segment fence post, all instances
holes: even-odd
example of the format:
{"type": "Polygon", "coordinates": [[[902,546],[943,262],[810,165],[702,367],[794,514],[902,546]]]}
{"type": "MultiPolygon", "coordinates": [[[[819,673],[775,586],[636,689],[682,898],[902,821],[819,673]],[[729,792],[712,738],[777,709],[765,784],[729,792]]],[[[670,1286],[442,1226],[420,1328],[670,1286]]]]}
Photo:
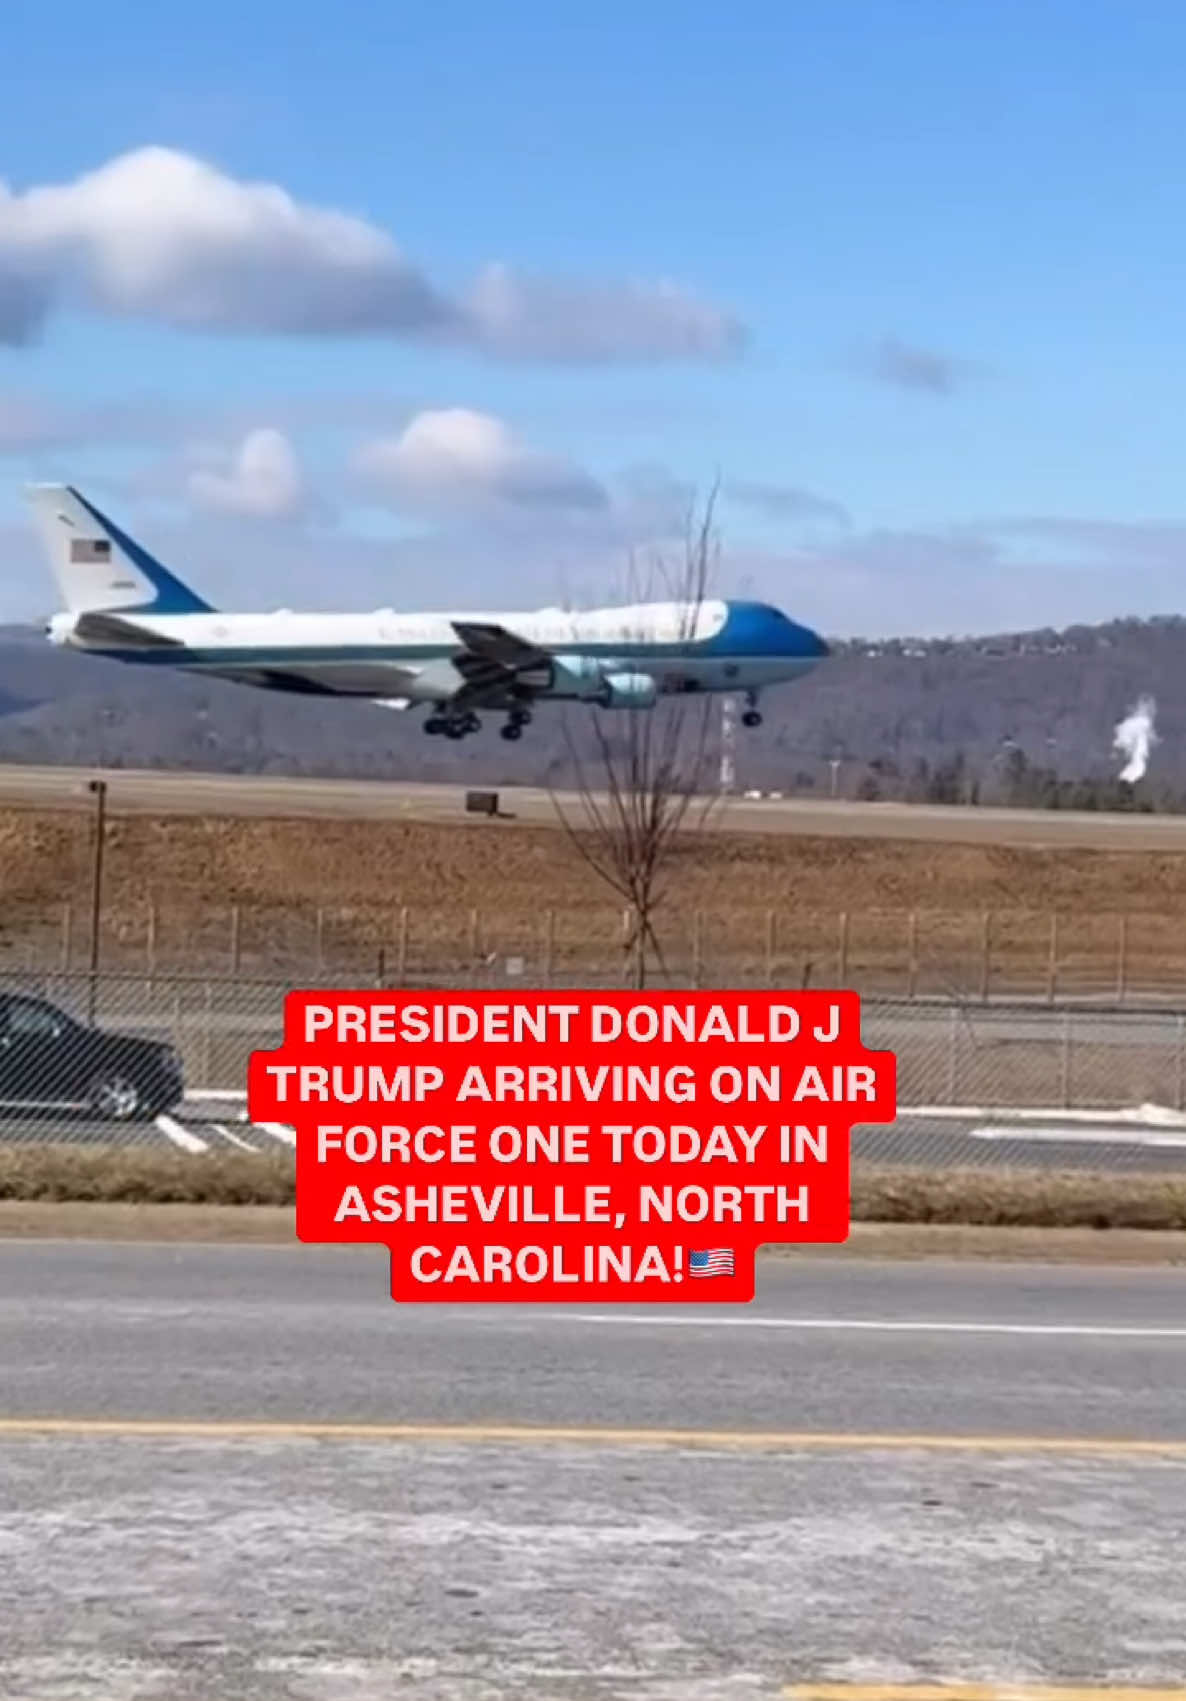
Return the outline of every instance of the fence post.
{"type": "Polygon", "coordinates": [[[839,922],[838,953],[838,986],[843,988],[847,985],[849,948],[849,915],[847,911],[840,913],[839,922]]]}
{"type": "Polygon", "coordinates": [[[908,971],[907,994],[908,1000],[912,1001],[916,998],[918,966],[918,913],[912,909],[908,916],[908,971]]]}
{"type": "Polygon", "coordinates": [[[147,985],[146,989],[150,997],[154,992],[158,961],[158,907],[155,899],[150,899],[148,905],[145,941],[145,963],[147,985]]]}
{"type": "Polygon", "coordinates": [[[376,989],[383,989],[386,981],[386,946],[382,943],[378,946],[376,968],[376,989]]]}
{"type": "Polygon", "coordinates": [[[774,909],[767,909],[765,917],[765,966],[767,987],[774,987],[774,970],[776,951],[776,915],[774,909]]]}
{"type": "Polygon", "coordinates": [[[397,941],[397,979],[400,986],[406,985],[408,964],[409,930],[409,907],[405,905],[400,908],[397,941]]]}
{"type": "Polygon", "coordinates": [[[699,990],[702,983],[702,919],[701,912],[698,907],[693,913],[692,924],[692,982],[694,990],[699,990]]]}
{"type": "Polygon", "coordinates": [[[1126,1002],[1127,980],[1128,936],[1128,916],[1122,915],[1118,918],[1119,928],[1117,966],[1117,1003],[1122,1005],[1126,1002]]]}
{"type": "Polygon", "coordinates": [[[318,979],[324,978],[325,964],[325,907],[318,905],[316,911],[315,927],[316,931],[316,956],[318,979]]]}
{"type": "Polygon", "coordinates": [[[958,1089],[958,1056],[959,1008],[953,1003],[949,1014],[947,1103],[952,1106],[958,1103],[957,1093],[958,1089]]]}
{"type": "Polygon", "coordinates": [[[1056,911],[1052,911],[1050,919],[1048,954],[1047,998],[1048,1004],[1053,1005],[1056,998],[1058,971],[1058,915],[1056,911]]]}
{"type": "Polygon", "coordinates": [[[202,1060],[202,1076],[203,1086],[208,1089],[211,1087],[212,1067],[212,1036],[213,990],[212,985],[208,980],[205,985],[202,1060]]]}
{"type": "Polygon", "coordinates": [[[71,967],[73,944],[73,909],[71,904],[68,900],[63,906],[62,919],[61,946],[61,968],[63,973],[68,974],[71,967]]]}
{"type": "Polygon", "coordinates": [[[1186,1043],[1186,1019],[1180,1013],[1176,1019],[1177,1038],[1176,1049],[1176,1083],[1175,1106],[1179,1111],[1184,1110],[1184,1091],[1186,1084],[1184,1077],[1184,1043],[1186,1043]]]}
{"type": "Polygon", "coordinates": [[[231,906],[230,919],[230,964],[232,977],[237,977],[241,970],[242,953],[241,946],[241,912],[240,907],[237,903],[231,906]]]}
{"type": "Polygon", "coordinates": [[[981,976],[980,998],[982,1003],[988,1003],[991,984],[991,934],[992,912],[987,910],[983,915],[982,928],[981,976]]]}
{"type": "Polygon", "coordinates": [[[102,913],[102,883],[103,861],[106,833],[106,810],[107,782],[101,779],[89,781],[89,789],[96,799],[96,807],[93,848],[90,932],[90,955],[87,997],[87,1025],[93,1029],[95,1025],[99,965],[102,913]]]}
{"type": "Polygon", "coordinates": [[[1063,1015],[1061,1027],[1062,1033],[1060,1067],[1060,1086],[1061,1108],[1069,1110],[1071,1103],[1071,1014],[1067,1010],[1063,1015]]]}
{"type": "Polygon", "coordinates": [[[550,909],[545,912],[544,923],[544,945],[543,986],[550,988],[552,984],[554,969],[555,924],[555,911],[550,909]]]}

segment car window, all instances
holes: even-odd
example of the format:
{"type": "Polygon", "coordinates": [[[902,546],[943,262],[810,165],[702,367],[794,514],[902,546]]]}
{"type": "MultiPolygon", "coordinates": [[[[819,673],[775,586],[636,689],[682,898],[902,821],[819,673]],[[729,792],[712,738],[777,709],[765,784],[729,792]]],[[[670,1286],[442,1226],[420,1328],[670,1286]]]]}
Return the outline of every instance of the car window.
{"type": "Polygon", "coordinates": [[[59,1032],[63,1023],[57,1013],[49,1007],[32,1001],[11,999],[8,1004],[8,1029],[11,1034],[26,1037],[55,1037],[59,1032]]]}

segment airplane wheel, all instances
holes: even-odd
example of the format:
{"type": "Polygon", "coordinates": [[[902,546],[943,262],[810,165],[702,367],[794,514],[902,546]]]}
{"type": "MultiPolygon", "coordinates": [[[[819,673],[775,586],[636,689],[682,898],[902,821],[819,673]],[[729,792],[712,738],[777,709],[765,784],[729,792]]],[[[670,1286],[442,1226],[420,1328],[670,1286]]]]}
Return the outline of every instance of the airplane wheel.
{"type": "Polygon", "coordinates": [[[513,722],[503,726],[500,730],[502,737],[509,741],[515,741],[520,739],[522,735],[522,725],[513,722]]]}
{"type": "Polygon", "coordinates": [[[428,735],[438,735],[445,731],[445,724],[444,720],[437,716],[429,716],[423,724],[423,730],[428,735]]]}
{"type": "Polygon", "coordinates": [[[460,740],[465,736],[466,730],[464,726],[453,723],[448,723],[445,728],[445,735],[452,740],[460,740]]]}
{"type": "Polygon", "coordinates": [[[742,718],[743,724],[748,728],[753,728],[762,724],[763,717],[759,711],[755,710],[750,710],[745,712],[742,718]]]}

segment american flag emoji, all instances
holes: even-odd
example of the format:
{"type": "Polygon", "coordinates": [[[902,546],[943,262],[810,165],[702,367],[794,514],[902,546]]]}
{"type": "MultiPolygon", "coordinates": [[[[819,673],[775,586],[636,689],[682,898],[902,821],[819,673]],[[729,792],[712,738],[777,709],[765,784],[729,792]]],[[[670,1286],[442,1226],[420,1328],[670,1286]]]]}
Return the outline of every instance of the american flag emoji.
{"type": "Polygon", "coordinates": [[[695,1277],[733,1276],[734,1272],[734,1255],[732,1249],[713,1249],[701,1251],[690,1251],[689,1256],[689,1275],[695,1277]]]}

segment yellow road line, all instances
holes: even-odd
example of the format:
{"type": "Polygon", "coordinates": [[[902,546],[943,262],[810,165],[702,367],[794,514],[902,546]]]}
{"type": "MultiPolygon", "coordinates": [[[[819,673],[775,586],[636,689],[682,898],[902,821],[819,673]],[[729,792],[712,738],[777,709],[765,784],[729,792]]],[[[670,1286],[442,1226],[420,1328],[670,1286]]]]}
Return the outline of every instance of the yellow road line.
{"type": "MultiPolygon", "coordinates": [[[[1158,1441],[1080,1437],[978,1436],[969,1435],[669,1429],[665,1428],[408,1423],[374,1423],[173,1419],[73,1418],[47,1417],[0,1418],[0,1436],[60,1435],[81,1438],[109,1436],[132,1438],[330,1440],[445,1442],[465,1444],[648,1446],[760,1452],[905,1451],[984,1452],[1007,1455],[1048,1454],[1113,1458],[1186,1458],[1186,1439],[1158,1441]]],[[[856,1692],[844,1691],[851,1701],[856,1692]]]]}
{"type": "Polygon", "coordinates": [[[806,1683],[785,1687],[782,1693],[786,1701],[1186,1701],[1186,1688],[1144,1688],[1119,1686],[1018,1684],[887,1684],[806,1683]]]}

